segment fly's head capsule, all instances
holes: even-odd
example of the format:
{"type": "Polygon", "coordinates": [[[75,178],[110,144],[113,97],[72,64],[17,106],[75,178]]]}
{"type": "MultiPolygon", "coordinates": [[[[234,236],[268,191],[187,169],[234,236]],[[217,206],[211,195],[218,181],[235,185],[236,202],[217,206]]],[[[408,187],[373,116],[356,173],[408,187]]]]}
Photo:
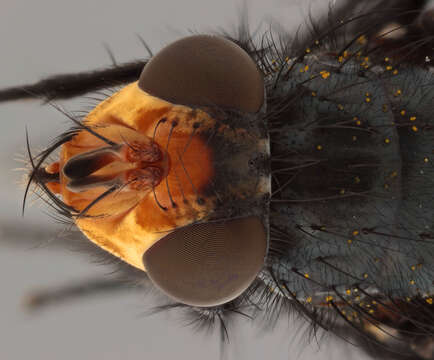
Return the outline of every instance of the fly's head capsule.
{"type": "Polygon", "coordinates": [[[138,81],[128,85],[95,107],[84,120],[81,128],[62,144],[59,161],[45,167],[44,187],[61,198],[64,204],[72,210],[76,224],[92,242],[131,265],[146,272],[155,285],[176,300],[193,306],[213,306],[233,300],[246,290],[262,269],[268,246],[268,207],[270,191],[269,154],[269,140],[264,118],[264,85],[261,72],[246,52],[229,40],[211,36],[191,36],[166,47],[146,65],[138,81]]]}

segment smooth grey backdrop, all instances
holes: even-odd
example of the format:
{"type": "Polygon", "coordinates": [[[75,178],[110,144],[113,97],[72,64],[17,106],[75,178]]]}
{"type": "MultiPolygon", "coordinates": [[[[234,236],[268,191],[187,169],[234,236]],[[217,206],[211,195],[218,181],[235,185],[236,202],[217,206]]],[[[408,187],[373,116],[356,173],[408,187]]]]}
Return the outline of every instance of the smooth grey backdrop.
{"type": "MultiPolygon", "coordinates": [[[[71,124],[54,109],[28,101],[0,104],[0,164],[1,168],[0,245],[0,359],[81,359],[219,359],[218,336],[206,337],[182,326],[180,319],[173,315],[162,314],[148,318],[141,315],[150,306],[140,293],[120,293],[56,306],[34,314],[27,313],[22,306],[22,300],[29,290],[62,284],[109,272],[102,266],[93,264],[82,254],[59,250],[50,243],[55,243],[57,231],[52,220],[40,211],[45,208],[36,203],[27,210],[24,220],[19,216],[24,187],[18,185],[23,173],[11,170],[23,166],[15,159],[23,157],[26,125],[34,149],[38,150],[71,124]],[[29,235],[12,237],[9,231],[11,227],[28,234],[44,229],[52,234],[42,241],[47,245],[37,249],[27,243],[29,235]]],[[[236,25],[241,4],[230,0],[190,0],[176,1],[170,0],[128,1],[86,0],[64,1],[40,0],[36,1],[2,0],[0,15],[0,87],[32,82],[50,74],[87,70],[111,64],[102,44],[107,43],[113,51],[118,62],[144,57],[146,53],[135,37],[135,33],[142,35],[154,51],[176,38],[186,34],[188,30],[199,31],[226,29],[236,25]]],[[[273,331],[264,333],[242,321],[231,339],[227,355],[229,359],[310,359],[363,358],[350,346],[334,341],[324,342],[320,352],[315,342],[307,347],[305,335],[292,321],[283,323],[273,331]]],[[[272,18],[294,29],[307,13],[306,1],[269,1],[246,1],[252,28],[272,18]]],[[[328,6],[328,0],[311,1],[315,13],[328,6]]],[[[85,101],[62,102],[68,109],[75,110],[82,108],[85,101]]]]}

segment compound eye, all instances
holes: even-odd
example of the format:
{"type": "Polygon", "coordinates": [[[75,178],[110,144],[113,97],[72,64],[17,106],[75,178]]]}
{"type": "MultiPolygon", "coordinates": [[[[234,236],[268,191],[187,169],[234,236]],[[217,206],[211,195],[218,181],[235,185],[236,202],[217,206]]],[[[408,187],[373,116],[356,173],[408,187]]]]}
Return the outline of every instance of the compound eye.
{"type": "Polygon", "coordinates": [[[260,109],[264,101],[264,86],[263,77],[255,63],[245,51],[231,41],[220,37],[204,35],[197,35],[181,39],[169,45],[163,49],[144,67],[139,80],[139,87],[146,92],[154,96],[173,103],[187,105],[217,106],[255,113],[260,109]]]}
{"type": "Polygon", "coordinates": [[[197,224],[178,229],[160,240],[146,251],[143,257],[143,262],[149,276],[155,285],[172,298],[185,304],[196,306],[214,306],[225,303],[237,297],[245,291],[253,281],[263,266],[267,247],[267,238],[264,227],[260,219],[256,217],[249,217],[234,220],[197,224]]]}
{"type": "Polygon", "coordinates": [[[419,19],[419,22],[424,31],[430,34],[434,34],[434,6],[433,6],[428,9],[422,12],[419,19]]]}

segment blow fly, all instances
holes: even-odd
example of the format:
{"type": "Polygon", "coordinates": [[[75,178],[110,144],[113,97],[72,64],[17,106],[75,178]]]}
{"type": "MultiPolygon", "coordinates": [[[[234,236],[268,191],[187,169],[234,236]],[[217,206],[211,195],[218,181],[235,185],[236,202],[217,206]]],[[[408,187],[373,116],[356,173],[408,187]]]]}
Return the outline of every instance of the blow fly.
{"type": "Polygon", "coordinates": [[[41,194],[48,205],[79,228],[86,238],[112,257],[120,259],[125,272],[164,293],[167,301],[159,309],[182,308],[193,312],[202,321],[216,322],[222,327],[223,341],[227,336],[225,320],[234,313],[254,317],[264,314],[268,322],[284,316],[287,311],[300,313],[315,329],[326,329],[349,341],[357,341],[370,355],[394,359],[434,359],[434,164],[434,1],[381,0],[354,4],[351,0],[331,9],[326,19],[310,22],[308,35],[290,36],[281,30],[254,36],[242,25],[238,34],[194,35],[178,40],[146,59],[85,73],[54,76],[27,86],[0,90],[0,102],[33,97],[50,103],[71,120],[73,126],[36,156],[28,149],[30,169],[26,194],[31,190],[41,194]],[[81,118],[57,107],[54,101],[122,85],[81,118]]]}

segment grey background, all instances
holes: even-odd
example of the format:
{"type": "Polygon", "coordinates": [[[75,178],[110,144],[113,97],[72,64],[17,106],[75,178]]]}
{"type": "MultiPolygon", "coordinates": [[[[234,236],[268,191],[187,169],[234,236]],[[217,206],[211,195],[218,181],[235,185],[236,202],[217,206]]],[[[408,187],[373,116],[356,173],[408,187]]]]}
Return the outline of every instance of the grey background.
{"type": "MultiPolygon", "coordinates": [[[[143,294],[126,292],[59,305],[34,314],[27,313],[23,306],[23,299],[30,290],[59,285],[97,275],[104,275],[110,271],[103,266],[94,264],[85,255],[57,249],[55,245],[58,230],[52,220],[41,211],[45,208],[37,202],[28,208],[25,219],[20,218],[20,208],[23,194],[23,172],[13,172],[14,168],[24,166],[16,160],[24,155],[25,125],[28,129],[33,150],[40,150],[55,136],[70,126],[67,120],[53,109],[35,102],[25,101],[0,105],[0,164],[1,168],[0,245],[0,359],[138,359],[188,359],[205,358],[210,360],[219,358],[218,337],[199,334],[182,325],[182,320],[174,314],[163,314],[144,318],[143,313],[150,305],[143,294]],[[50,233],[38,248],[28,244],[29,235],[42,229],[50,233]],[[19,231],[17,236],[3,235],[12,227],[19,231]]],[[[102,44],[106,42],[112,49],[118,62],[146,56],[146,52],[136,39],[135,33],[141,34],[155,51],[172,40],[186,34],[188,30],[201,31],[230,28],[236,25],[241,4],[230,0],[212,0],[92,1],[87,0],[61,1],[40,0],[34,1],[1,0],[0,17],[0,87],[32,82],[50,74],[87,70],[111,64],[102,44]]],[[[227,359],[311,359],[362,358],[353,347],[334,340],[323,341],[321,351],[315,341],[309,345],[302,324],[292,320],[284,321],[273,331],[262,331],[242,320],[233,330],[227,359]]],[[[291,28],[301,23],[307,13],[307,1],[255,0],[247,2],[251,27],[255,28],[260,22],[274,19],[291,28]]],[[[61,102],[68,109],[77,110],[86,105],[86,101],[61,102]]],[[[329,4],[327,0],[311,1],[315,13],[329,4]]]]}

